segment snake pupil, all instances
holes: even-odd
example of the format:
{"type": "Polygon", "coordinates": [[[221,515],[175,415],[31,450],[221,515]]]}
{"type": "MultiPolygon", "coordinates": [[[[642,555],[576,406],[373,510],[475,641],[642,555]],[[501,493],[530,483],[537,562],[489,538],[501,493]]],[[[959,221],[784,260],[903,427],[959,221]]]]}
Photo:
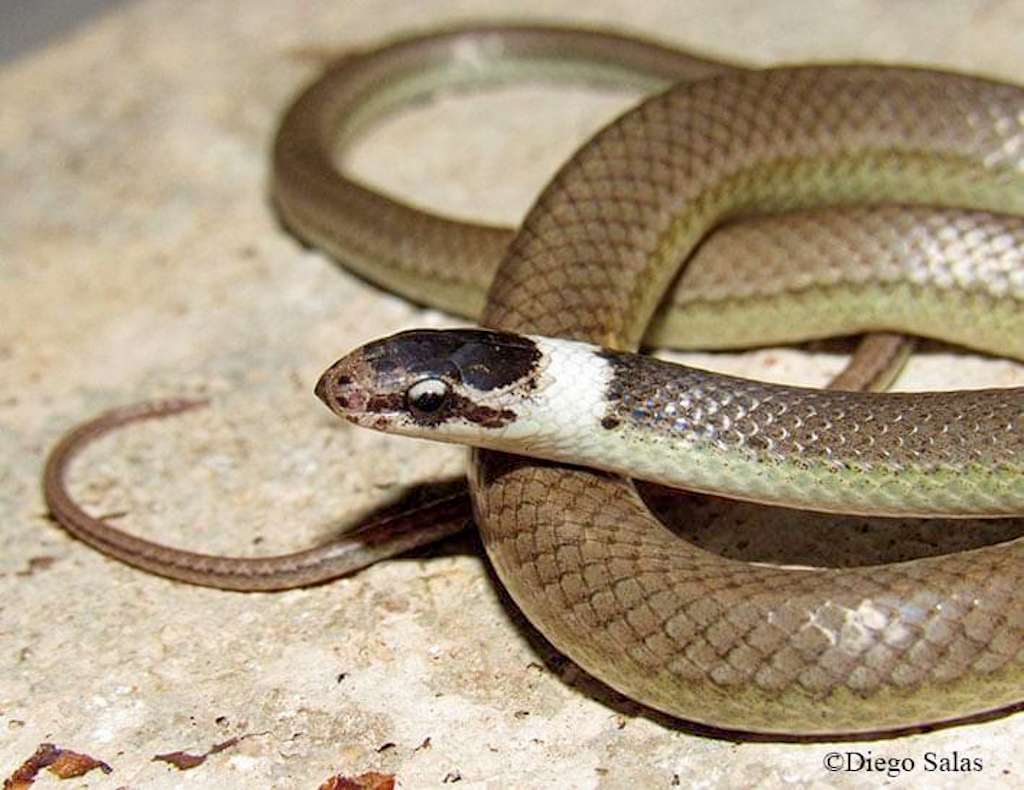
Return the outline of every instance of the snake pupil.
{"type": "Polygon", "coordinates": [[[419,410],[425,412],[433,412],[440,408],[444,399],[442,395],[430,393],[421,396],[415,400],[413,405],[419,410]]]}

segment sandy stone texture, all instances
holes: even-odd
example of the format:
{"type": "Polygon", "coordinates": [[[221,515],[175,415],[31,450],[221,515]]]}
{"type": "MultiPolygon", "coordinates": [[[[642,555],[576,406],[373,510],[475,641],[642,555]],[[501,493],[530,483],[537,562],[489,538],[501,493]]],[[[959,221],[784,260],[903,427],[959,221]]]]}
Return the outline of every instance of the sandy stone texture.
{"type": "MultiPolygon", "coordinates": [[[[901,781],[941,788],[1022,781],[1020,716],[895,740],[845,746],[740,742],[711,738],[621,699],[556,654],[502,596],[472,535],[323,586],[277,594],[236,594],[173,583],[121,565],[71,539],[47,518],[37,484],[45,451],[67,427],[108,407],[172,393],[210,396],[212,408],[173,420],[134,428],[96,444],[75,467],[72,490],[95,513],[114,514],[132,532],[203,551],[254,555],[284,551],[323,541],[420,483],[458,477],[463,451],[363,432],[337,422],[312,398],[312,383],[325,366],[357,343],[404,328],[454,323],[367,285],[281,230],[267,201],[268,152],[281,110],[331,53],[376,42],[400,32],[477,19],[529,19],[599,24],[643,32],[682,46],[754,63],[865,60],[933,64],[1011,79],[1024,73],[1024,2],[778,2],[471,2],[467,0],[184,3],[150,0],[122,7],[47,48],[7,63],[0,72],[0,676],[0,776],[6,777],[44,741],[91,755],[114,768],[109,776],[94,770],[68,787],[316,787],[333,774],[390,773],[406,788],[456,784],[466,787],[874,786],[886,778],[878,772],[828,773],[821,762],[836,749],[916,761],[901,781]],[[954,753],[982,760],[981,774],[925,772],[925,755],[954,753]],[[197,755],[238,738],[187,772],[152,757],[183,750],[197,755]]],[[[558,163],[587,135],[638,97],[574,89],[521,87],[472,98],[443,98],[386,122],[352,153],[349,164],[361,177],[414,201],[460,215],[515,223],[558,163]]],[[[822,383],[843,361],[828,345],[814,353],[786,350],[687,357],[709,366],[792,382],[822,383]]],[[[915,359],[902,387],[1023,383],[1021,368],[1008,362],[932,352],[915,359]]],[[[821,532],[808,554],[835,540],[821,532]]],[[[878,553],[890,543],[874,534],[878,553]]],[[[58,786],[48,774],[36,786],[58,786]]]]}

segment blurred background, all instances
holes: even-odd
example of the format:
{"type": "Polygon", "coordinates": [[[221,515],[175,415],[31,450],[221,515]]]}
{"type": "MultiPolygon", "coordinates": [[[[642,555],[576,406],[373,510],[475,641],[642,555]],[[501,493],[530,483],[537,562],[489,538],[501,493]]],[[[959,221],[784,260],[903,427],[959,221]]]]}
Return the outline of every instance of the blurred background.
{"type": "Polygon", "coordinates": [[[71,30],[93,17],[115,7],[126,4],[129,0],[50,0],[4,0],[0,5],[0,62],[7,61],[46,43],[55,37],[71,30]]]}

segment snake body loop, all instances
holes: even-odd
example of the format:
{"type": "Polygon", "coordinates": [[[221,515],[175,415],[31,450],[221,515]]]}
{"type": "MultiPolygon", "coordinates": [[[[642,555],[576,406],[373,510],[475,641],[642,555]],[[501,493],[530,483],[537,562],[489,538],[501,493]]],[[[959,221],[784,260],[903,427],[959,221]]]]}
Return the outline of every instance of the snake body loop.
{"type": "MultiPolygon", "coordinates": [[[[369,188],[337,165],[345,150],[376,120],[404,104],[453,87],[500,83],[526,78],[630,87],[639,91],[659,90],[673,83],[739,71],[740,67],[607,32],[537,27],[494,27],[461,29],[404,39],[340,60],[303,92],[283,117],[273,148],[272,196],[282,219],[297,236],[328,252],[361,275],[412,300],[475,319],[481,315],[495,270],[515,235],[514,229],[481,225],[438,216],[369,188]]],[[[980,348],[1013,317],[1016,307],[965,310],[964,299],[986,300],[1010,272],[1024,269],[1024,221],[982,213],[904,206],[856,206],[839,212],[814,209],[724,225],[704,239],[650,324],[644,339],[652,345],[707,349],[738,348],[883,329],[891,325],[980,348]],[[922,320],[898,320],[905,290],[927,289],[933,315],[922,320]]],[[[628,233],[624,218],[612,214],[609,228],[628,233]]]]}

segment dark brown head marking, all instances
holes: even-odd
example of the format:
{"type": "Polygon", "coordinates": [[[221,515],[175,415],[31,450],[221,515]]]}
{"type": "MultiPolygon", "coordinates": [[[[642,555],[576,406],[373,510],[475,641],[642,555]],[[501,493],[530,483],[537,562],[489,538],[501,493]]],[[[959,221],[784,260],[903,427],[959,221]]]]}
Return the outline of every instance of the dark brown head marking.
{"type": "Polygon", "coordinates": [[[459,417],[488,428],[498,428],[515,421],[517,416],[514,412],[508,409],[498,409],[475,403],[468,398],[461,396],[454,396],[452,404],[448,414],[448,418],[459,417]]]}
{"type": "Polygon", "coordinates": [[[447,376],[481,391],[488,391],[505,387],[531,375],[541,357],[541,353],[530,339],[512,334],[479,330],[413,330],[395,335],[364,347],[365,358],[377,373],[387,373],[397,369],[426,375],[447,376]]]}
{"type": "Polygon", "coordinates": [[[531,339],[511,334],[478,330],[413,330],[369,343],[333,365],[322,377],[316,388],[316,394],[335,412],[351,420],[381,428],[381,418],[405,420],[424,427],[434,426],[456,418],[488,427],[500,427],[517,419],[514,411],[487,405],[485,396],[490,392],[513,386],[533,388],[542,354],[531,339]]]}

